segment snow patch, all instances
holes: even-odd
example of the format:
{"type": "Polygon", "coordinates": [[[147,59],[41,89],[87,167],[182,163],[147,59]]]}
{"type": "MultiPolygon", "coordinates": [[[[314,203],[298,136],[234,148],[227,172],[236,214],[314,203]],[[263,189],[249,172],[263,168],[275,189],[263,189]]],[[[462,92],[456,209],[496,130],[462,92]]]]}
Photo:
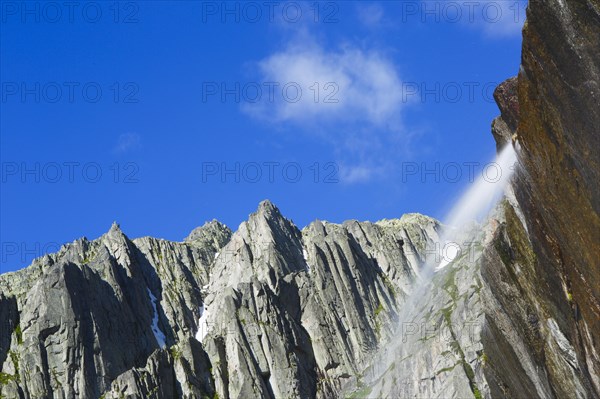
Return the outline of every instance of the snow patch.
{"type": "Polygon", "coordinates": [[[306,249],[303,248],[303,256],[306,264],[307,270],[308,271],[312,270],[311,269],[310,265],[308,263],[308,252],[307,254],[306,249]]]}
{"type": "Polygon", "coordinates": [[[216,252],[214,256],[215,261],[218,257],[219,257],[220,253],[221,252],[216,252]]]}
{"type": "Polygon", "coordinates": [[[195,335],[195,337],[199,342],[203,342],[203,340],[209,332],[208,320],[209,312],[205,307],[203,303],[199,310],[200,316],[198,323],[198,330],[195,335]]]}
{"type": "Polygon", "coordinates": [[[149,288],[146,289],[151,300],[151,303],[153,307],[153,313],[152,330],[158,344],[161,348],[166,346],[166,337],[160,329],[158,325],[158,317],[157,306],[156,301],[157,303],[157,298],[153,294],[149,288]]]}

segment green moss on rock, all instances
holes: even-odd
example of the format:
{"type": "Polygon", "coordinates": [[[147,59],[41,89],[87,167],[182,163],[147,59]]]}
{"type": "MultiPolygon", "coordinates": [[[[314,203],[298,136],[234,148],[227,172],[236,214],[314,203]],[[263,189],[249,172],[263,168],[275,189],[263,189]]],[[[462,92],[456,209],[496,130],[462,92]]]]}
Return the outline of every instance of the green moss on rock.
{"type": "Polygon", "coordinates": [[[14,331],[15,334],[17,339],[17,343],[20,345],[24,344],[23,343],[22,332],[20,324],[17,324],[17,325],[14,331]]]}

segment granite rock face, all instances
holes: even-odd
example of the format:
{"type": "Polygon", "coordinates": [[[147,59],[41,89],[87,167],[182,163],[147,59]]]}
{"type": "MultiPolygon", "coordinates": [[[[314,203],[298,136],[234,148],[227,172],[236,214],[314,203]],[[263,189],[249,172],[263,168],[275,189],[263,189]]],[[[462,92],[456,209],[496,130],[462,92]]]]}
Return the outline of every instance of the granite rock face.
{"type": "Polygon", "coordinates": [[[503,113],[492,122],[492,133],[496,142],[498,151],[506,145],[511,144],[516,138],[516,134],[519,117],[519,106],[517,90],[517,78],[513,77],[505,81],[498,86],[494,92],[494,99],[503,113]]]}
{"type": "Polygon", "coordinates": [[[392,320],[409,292],[423,262],[423,251],[437,239],[438,222],[417,214],[375,223],[346,222],[342,225],[316,221],[301,231],[281,214],[277,208],[266,200],[235,233],[215,221],[195,230],[182,244],[149,238],[130,240],[115,223],[108,233],[94,241],[82,239],[63,247],[59,252],[36,260],[29,268],[0,276],[0,313],[3,318],[0,352],[2,363],[0,394],[4,397],[106,398],[111,397],[221,397],[335,397],[342,387],[354,383],[379,345],[393,335],[392,320]]]}
{"type": "Polygon", "coordinates": [[[530,279],[518,279],[524,306],[511,308],[509,317],[523,325],[522,332],[528,336],[538,362],[545,367],[552,394],[558,397],[570,397],[577,383],[588,398],[600,396],[600,236],[600,113],[600,2],[596,0],[530,1],[524,30],[521,68],[515,81],[518,115],[515,122],[513,108],[501,105],[515,102],[514,90],[500,102],[503,120],[516,137],[520,165],[514,186],[535,257],[526,269],[530,279]],[[550,330],[563,343],[558,345],[569,360],[568,366],[552,358],[556,348],[545,345],[534,332],[526,329],[525,318],[535,319],[542,326],[551,318],[550,330]]]}
{"type": "Polygon", "coordinates": [[[548,294],[540,296],[537,285],[536,267],[538,261],[518,204],[510,191],[485,225],[471,235],[465,250],[451,263],[435,275],[423,294],[401,317],[395,338],[382,347],[355,387],[345,392],[348,397],[361,398],[416,397],[439,398],[455,397],[528,398],[598,398],[590,379],[599,377],[593,370],[585,372],[586,366],[578,355],[576,343],[558,323],[558,314],[549,313],[544,303],[548,294]]]}
{"type": "MultiPolygon", "coordinates": [[[[3,320],[3,331],[10,331],[2,339],[3,366],[0,393],[6,397],[98,397],[109,390],[115,380],[121,381],[123,373],[135,368],[143,368],[155,352],[185,341],[196,327],[196,312],[202,301],[200,286],[207,281],[208,267],[216,251],[231,235],[224,226],[207,225],[205,229],[213,231],[213,241],[200,247],[193,243],[173,243],[145,238],[133,242],[126,237],[115,223],[107,234],[94,241],[82,239],[63,247],[60,252],[37,259],[29,268],[0,276],[0,289],[3,294],[0,310],[10,316],[3,320]]],[[[162,370],[173,362],[168,351],[151,359],[157,370],[162,370]]],[[[194,365],[203,353],[201,346],[192,345],[186,360],[194,365]]]]}

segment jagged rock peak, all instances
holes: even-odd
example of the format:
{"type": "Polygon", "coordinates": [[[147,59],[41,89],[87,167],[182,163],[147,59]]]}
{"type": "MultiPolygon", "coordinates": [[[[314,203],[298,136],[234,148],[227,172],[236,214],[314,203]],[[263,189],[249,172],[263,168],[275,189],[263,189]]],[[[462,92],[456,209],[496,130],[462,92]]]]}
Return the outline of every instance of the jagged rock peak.
{"type": "Polygon", "coordinates": [[[206,238],[209,236],[214,236],[214,233],[220,233],[225,235],[229,237],[232,233],[230,229],[224,224],[215,219],[205,222],[202,226],[195,228],[184,240],[184,242],[191,242],[201,240],[206,238]]]}
{"type": "Polygon", "coordinates": [[[273,241],[277,241],[285,236],[299,236],[300,232],[292,220],[288,219],[282,215],[280,211],[273,203],[268,200],[264,200],[259,205],[257,211],[251,214],[246,222],[242,223],[239,230],[243,235],[248,234],[251,236],[257,235],[257,239],[262,242],[267,237],[271,237],[273,241]]]}
{"type": "Polygon", "coordinates": [[[439,227],[441,223],[437,220],[431,217],[417,213],[408,213],[402,215],[400,219],[383,219],[376,222],[374,224],[382,227],[386,227],[395,228],[404,226],[409,225],[419,225],[423,227],[431,227],[436,231],[439,227]]]}
{"type": "Polygon", "coordinates": [[[119,224],[117,223],[119,222],[114,221],[111,226],[109,233],[120,232],[122,232],[119,224]]]}
{"type": "Polygon", "coordinates": [[[251,215],[251,217],[257,215],[263,215],[268,219],[279,218],[283,218],[283,217],[279,209],[269,200],[263,200],[261,203],[260,201],[257,211],[251,215]]]}
{"type": "Polygon", "coordinates": [[[106,234],[103,235],[103,237],[108,238],[117,239],[126,238],[126,236],[122,230],[121,229],[120,224],[115,221],[114,221],[111,226],[109,230],[106,234]]]}

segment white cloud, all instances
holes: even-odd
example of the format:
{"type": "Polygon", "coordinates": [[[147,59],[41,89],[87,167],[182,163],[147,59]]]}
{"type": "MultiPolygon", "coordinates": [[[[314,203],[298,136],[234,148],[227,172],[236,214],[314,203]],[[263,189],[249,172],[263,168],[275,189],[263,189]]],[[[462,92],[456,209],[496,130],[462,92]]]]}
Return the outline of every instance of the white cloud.
{"type": "Polygon", "coordinates": [[[274,92],[274,97],[269,97],[265,89],[261,98],[255,103],[245,103],[243,110],[255,117],[276,123],[289,122],[306,126],[338,125],[342,123],[347,125],[359,123],[365,126],[390,130],[400,130],[400,113],[402,106],[402,82],[392,61],[378,51],[361,49],[355,46],[347,45],[333,51],[326,50],[307,35],[298,35],[286,48],[267,57],[257,64],[261,82],[274,82],[278,85],[274,92]]]}
{"type": "Polygon", "coordinates": [[[421,0],[421,6],[418,14],[414,14],[411,8],[411,15],[420,17],[424,23],[434,23],[440,21],[447,23],[459,23],[464,26],[483,31],[485,36],[495,38],[511,37],[520,35],[526,18],[527,0],[507,0],[451,1],[439,0],[435,1],[421,0]]]}
{"type": "Polygon", "coordinates": [[[401,116],[406,100],[403,96],[403,84],[393,61],[382,52],[375,49],[368,50],[348,44],[329,51],[312,37],[302,32],[296,32],[295,37],[282,49],[268,56],[255,64],[261,82],[275,82],[279,85],[272,99],[265,91],[260,100],[254,103],[245,102],[242,107],[244,112],[268,124],[316,136],[333,147],[340,169],[340,181],[346,183],[363,183],[385,175],[384,159],[392,157],[406,143],[409,136],[402,127],[401,116]],[[281,89],[287,85],[289,89],[287,100],[281,89]],[[296,87],[301,89],[302,96],[296,100],[296,87]]]}
{"type": "Polygon", "coordinates": [[[124,134],[121,134],[118,138],[116,146],[112,149],[114,153],[124,153],[130,150],[135,149],[140,147],[141,143],[141,138],[139,134],[135,133],[128,133],[124,134]]]}
{"type": "Polygon", "coordinates": [[[361,165],[351,166],[353,165],[347,165],[341,164],[339,170],[340,182],[347,184],[362,183],[367,182],[378,176],[381,170],[373,166],[361,165]]]}
{"type": "Polygon", "coordinates": [[[465,0],[415,0],[410,1],[379,3],[359,3],[357,7],[357,16],[360,23],[371,30],[378,31],[393,29],[404,29],[404,24],[418,23],[434,26],[438,24],[447,24],[483,32],[484,36],[492,38],[502,38],[520,36],[526,17],[527,0],[481,0],[477,1],[465,0]]]}
{"type": "Polygon", "coordinates": [[[486,35],[497,38],[516,36],[520,36],[526,17],[526,11],[527,1],[480,0],[479,4],[479,8],[474,12],[476,24],[482,29],[486,35]]]}

